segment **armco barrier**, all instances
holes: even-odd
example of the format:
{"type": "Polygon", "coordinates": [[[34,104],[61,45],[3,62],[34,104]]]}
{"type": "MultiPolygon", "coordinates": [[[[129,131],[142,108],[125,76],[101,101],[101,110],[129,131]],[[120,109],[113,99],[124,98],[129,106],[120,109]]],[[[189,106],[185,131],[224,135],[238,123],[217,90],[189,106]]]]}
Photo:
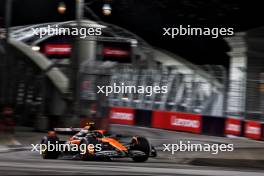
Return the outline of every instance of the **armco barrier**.
{"type": "Polygon", "coordinates": [[[259,140],[261,140],[263,137],[263,127],[262,129],[263,125],[259,122],[255,121],[245,121],[245,126],[244,133],[245,137],[254,139],[259,140]]]}
{"type": "Polygon", "coordinates": [[[152,112],[153,111],[149,110],[136,109],[135,112],[135,125],[140,126],[151,127],[152,113],[152,112]]]}
{"type": "Polygon", "coordinates": [[[159,128],[172,130],[188,132],[197,133],[201,133],[202,122],[202,118],[201,115],[195,114],[184,113],[178,112],[167,112],[159,111],[155,111],[153,112],[152,121],[152,127],[155,128],[159,128]]]}
{"type": "Polygon", "coordinates": [[[202,122],[203,120],[202,129],[202,133],[207,135],[220,136],[224,136],[225,123],[225,119],[227,118],[222,117],[206,116],[202,116],[202,122]]]}
{"type": "Polygon", "coordinates": [[[112,107],[110,110],[110,116],[109,116],[111,124],[112,123],[114,123],[128,125],[135,125],[135,110],[131,108],[117,107],[112,107]]]}
{"type": "Polygon", "coordinates": [[[242,129],[243,131],[243,121],[241,119],[235,118],[230,117],[229,119],[229,117],[225,119],[225,135],[229,135],[242,136],[243,134],[242,129]]]}

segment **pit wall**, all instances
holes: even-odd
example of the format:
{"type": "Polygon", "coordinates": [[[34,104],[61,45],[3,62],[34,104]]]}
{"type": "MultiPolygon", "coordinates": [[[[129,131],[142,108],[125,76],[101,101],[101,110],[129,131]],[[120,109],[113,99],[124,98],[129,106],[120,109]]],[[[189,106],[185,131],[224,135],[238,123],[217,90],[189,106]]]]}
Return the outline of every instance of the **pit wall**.
{"type": "Polygon", "coordinates": [[[224,117],[206,116],[199,114],[195,114],[179,112],[175,112],[161,111],[151,110],[135,109],[123,107],[112,107],[110,111],[109,119],[110,123],[127,125],[131,125],[147,127],[163,129],[177,131],[186,132],[216,136],[233,136],[244,137],[257,140],[264,140],[264,123],[257,121],[250,121],[237,118],[233,117],[224,117]]]}

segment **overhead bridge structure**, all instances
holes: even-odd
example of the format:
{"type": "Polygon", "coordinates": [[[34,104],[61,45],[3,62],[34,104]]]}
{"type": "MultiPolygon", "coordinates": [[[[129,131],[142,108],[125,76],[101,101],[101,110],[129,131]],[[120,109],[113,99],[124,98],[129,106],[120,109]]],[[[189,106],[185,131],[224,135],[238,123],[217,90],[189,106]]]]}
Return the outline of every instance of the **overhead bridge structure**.
{"type": "MultiPolygon", "coordinates": [[[[120,27],[109,24],[100,24],[96,22],[88,20],[81,20],[82,27],[100,27],[104,31],[101,37],[84,39],[92,41],[85,46],[89,48],[87,56],[95,59],[99,58],[104,59],[98,52],[104,50],[97,44],[102,42],[108,46],[112,44],[116,47],[116,43],[125,43],[131,45],[131,55],[132,61],[128,64],[117,63],[114,61],[106,61],[102,64],[114,65],[111,74],[111,83],[123,81],[132,85],[168,85],[168,93],[161,95],[154,95],[150,96],[142,95],[109,95],[109,101],[112,106],[117,106],[140,107],[147,109],[154,109],[199,113],[210,115],[222,116],[224,111],[224,96],[225,88],[223,83],[225,76],[223,69],[220,67],[199,67],[172,53],[153,47],[136,35],[120,27]]],[[[61,64],[55,65],[58,61],[45,54],[41,48],[46,44],[50,42],[54,44],[62,43],[65,44],[65,36],[46,35],[41,38],[33,33],[32,28],[47,29],[51,27],[62,28],[78,26],[76,21],[65,21],[67,22],[50,23],[13,27],[11,28],[9,44],[10,48],[9,61],[6,68],[5,80],[1,80],[6,87],[2,92],[1,96],[5,96],[5,101],[15,108],[18,120],[27,125],[35,122],[31,119],[40,114],[52,117],[64,115],[66,108],[65,96],[70,95],[70,64],[61,64]],[[36,52],[36,47],[41,49],[36,52]]],[[[86,69],[85,62],[83,62],[82,68],[86,69]]]]}

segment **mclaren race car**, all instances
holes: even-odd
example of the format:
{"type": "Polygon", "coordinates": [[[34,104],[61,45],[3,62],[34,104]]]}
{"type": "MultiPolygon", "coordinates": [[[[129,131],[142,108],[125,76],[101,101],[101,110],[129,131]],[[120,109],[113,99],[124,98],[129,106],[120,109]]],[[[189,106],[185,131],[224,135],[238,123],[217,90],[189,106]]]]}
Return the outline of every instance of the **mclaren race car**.
{"type": "Polygon", "coordinates": [[[119,135],[110,135],[107,131],[103,130],[96,130],[90,125],[83,128],[55,128],[54,131],[49,131],[47,136],[43,137],[41,141],[41,154],[44,159],[56,159],[62,155],[71,155],[76,158],[76,157],[83,160],[99,160],[108,161],[114,158],[132,158],[136,162],[143,162],[147,161],[149,157],[156,157],[157,153],[155,149],[145,137],[136,136],[130,137],[126,137],[119,135]],[[58,132],[64,132],[67,131],[76,132],[69,140],[65,141],[61,141],[56,134],[58,132]]]}

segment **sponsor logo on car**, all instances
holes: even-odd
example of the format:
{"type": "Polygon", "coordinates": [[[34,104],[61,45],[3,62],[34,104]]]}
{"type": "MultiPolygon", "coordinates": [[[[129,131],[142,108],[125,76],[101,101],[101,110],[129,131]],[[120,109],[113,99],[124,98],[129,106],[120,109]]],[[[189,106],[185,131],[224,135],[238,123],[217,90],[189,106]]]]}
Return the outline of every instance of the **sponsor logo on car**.
{"type": "Polygon", "coordinates": [[[115,151],[99,151],[101,152],[97,152],[96,155],[99,156],[118,156],[118,153],[115,151]]]}

